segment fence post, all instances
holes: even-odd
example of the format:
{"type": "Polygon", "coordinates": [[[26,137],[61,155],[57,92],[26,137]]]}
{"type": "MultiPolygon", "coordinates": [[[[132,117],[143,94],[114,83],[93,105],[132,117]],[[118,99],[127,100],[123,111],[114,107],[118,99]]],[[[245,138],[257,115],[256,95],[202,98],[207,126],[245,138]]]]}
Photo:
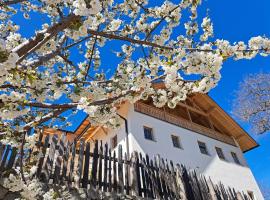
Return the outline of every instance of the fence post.
{"type": "Polygon", "coordinates": [[[56,159],[55,169],[54,172],[53,183],[59,183],[60,178],[61,166],[64,152],[64,148],[65,144],[66,136],[63,132],[59,141],[59,146],[58,153],[59,153],[56,159]]]}
{"type": "Polygon", "coordinates": [[[102,166],[103,162],[102,164],[103,156],[103,145],[102,141],[100,141],[99,156],[99,161],[98,176],[98,181],[99,189],[102,190],[102,171],[103,167],[102,166]]]}
{"type": "Polygon", "coordinates": [[[58,140],[58,136],[55,134],[51,139],[50,147],[48,156],[46,162],[44,172],[45,172],[44,176],[45,174],[45,181],[49,181],[50,177],[52,173],[52,169],[54,161],[55,151],[58,140]]]}
{"type": "Polygon", "coordinates": [[[114,150],[113,155],[113,190],[116,194],[117,192],[117,175],[116,160],[116,154],[114,150]]]}
{"type": "Polygon", "coordinates": [[[80,186],[82,174],[83,164],[84,149],[84,145],[85,143],[83,139],[81,139],[80,142],[79,155],[77,169],[78,171],[77,172],[78,176],[75,181],[75,184],[78,189],[80,186]]]}
{"type": "Polygon", "coordinates": [[[131,156],[130,168],[130,172],[131,192],[132,195],[137,196],[139,195],[138,181],[137,176],[137,152],[133,152],[131,156]]]}
{"type": "Polygon", "coordinates": [[[176,167],[176,186],[180,199],[187,200],[187,198],[185,188],[182,177],[182,172],[180,171],[182,171],[179,164],[177,164],[176,167]]]}
{"type": "Polygon", "coordinates": [[[64,149],[63,162],[63,168],[61,181],[66,180],[67,178],[67,170],[69,157],[70,153],[70,149],[71,149],[69,141],[67,141],[66,146],[64,149]]]}
{"type": "Polygon", "coordinates": [[[68,183],[69,187],[71,187],[73,179],[73,173],[74,165],[74,161],[76,153],[76,141],[74,141],[72,145],[72,150],[70,163],[69,170],[69,174],[68,183]]]}
{"type": "Polygon", "coordinates": [[[123,169],[123,164],[122,149],[122,145],[119,145],[118,148],[118,179],[119,193],[122,194],[123,194],[124,190],[123,169]]]}
{"type": "Polygon", "coordinates": [[[124,156],[125,162],[124,160],[125,168],[125,179],[126,191],[126,195],[129,195],[129,177],[130,173],[129,169],[130,169],[128,162],[127,153],[125,153],[125,158],[124,156]]]}
{"type": "MultiPolygon", "coordinates": [[[[41,152],[39,154],[39,158],[37,172],[37,177],[40,178],[42,170],[45,157],[47,148],[48,147],[49,139],[50,139],[48,134],[45,138],[44,143],[42,147],[41,152]]],[[[42,144],[43,143],[39,144],[42,145],[42,144]]]]}
{"type": "Polygon", "coordinates": [[[87,189],[88,183],[89,172],[89,168],[90,152],[90,144],[91,143],[87,142],[85,152],[84,170],[83,175],[82,183],[82,187],[87,189]]]}
{"type": "Polygon", "coordinates": [[[103,176],[104,174],[103,186],[104,192],[107,192],[108,185],[107,184],[107,180],[108,164],[108,145],[106,142],[104,152],[104,171],[103,176]]]}
{"type": "Polygon", "coordinates": [[[0,166],[1,164],[4,151],[6,145],[5,145],[1,143],[0,144],[0,166]]]}
{"type": "Polygon", "coordinates": [[[91,185],[95,188],[96,188],[97,172],[98,156],[98,141],[95,141],[95,144],[93,152],[93,160],[92,164],[91,179],[91,185]]]}
{"type": "Polygon", "coordinates": [[[112,190],[112,167],[111,163],[112,159],[111,153],[111,149],[109,149],[109,171],[108,180],[108,184],[109,192],[113,191],[112,190]]]}
{"type": "Polygon", "coordinates": [[[14,147],[13,146],[12,151],[7,164],[6,169],[7,170],[12,168],[17,154],[17,149],[18,148],[14,147]]]}
{"type": "Polygon", "coordinates": [[[145,172],[146,169],[143,164],[142,154],[140,152],[139,155],[138,159],[139,163],[139,169],[142,169],[140,170],[141,176],[141,181],[142,179],[141,183],[141,187],[142,187],[141,191],[144,195],[144,197],[146,197],[147,191],[146,187],[145,172]]]}
{"type": "Polygon", "coordinates": [[[4,171],[6,161],[8,157],[9,152],[11,148],[11,146],[10,145],[6,145],[6,146],[3,157],[2,156],[2,161],[0,167],[0,172],[4,171]]]}

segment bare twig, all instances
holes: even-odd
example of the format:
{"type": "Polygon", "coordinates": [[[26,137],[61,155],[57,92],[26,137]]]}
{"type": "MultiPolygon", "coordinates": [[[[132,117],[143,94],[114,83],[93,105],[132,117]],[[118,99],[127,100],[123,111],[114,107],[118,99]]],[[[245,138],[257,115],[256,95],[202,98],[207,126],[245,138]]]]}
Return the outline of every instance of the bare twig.
{"type": "Polygon", "coordinates": [[[19,3],[25,2],[27,0],[8,0],[10,1],[6,1],[0,2],[0,7],[3,6],[8,6],[19,3]]]}

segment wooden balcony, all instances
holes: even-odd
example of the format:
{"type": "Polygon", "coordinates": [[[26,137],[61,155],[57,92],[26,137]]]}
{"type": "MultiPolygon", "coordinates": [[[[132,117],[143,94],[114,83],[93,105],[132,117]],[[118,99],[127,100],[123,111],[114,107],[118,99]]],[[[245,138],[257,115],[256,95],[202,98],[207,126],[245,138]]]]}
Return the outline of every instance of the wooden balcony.
{"type": "Polygon", "coordinates": [[[211,129],[190,121],[169,113],[161,109],[152,106],[141,102],[137,102],[134,106],[135,110],[136,111],[150,116],[158,119],[175,125],[184,128],[198,133],[209,137],[216,140],[235,146],[236,146],[235,141],[231,137],[224,134],[220,133],[215,130],[211,129]]]}

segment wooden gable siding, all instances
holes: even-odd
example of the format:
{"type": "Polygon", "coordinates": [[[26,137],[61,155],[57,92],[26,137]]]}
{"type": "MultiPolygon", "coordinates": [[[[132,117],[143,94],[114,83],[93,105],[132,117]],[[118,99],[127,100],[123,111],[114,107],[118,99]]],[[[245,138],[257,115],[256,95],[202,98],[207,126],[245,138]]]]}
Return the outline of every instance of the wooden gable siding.
{"type": "Polygon", "coordinates": [[[169,113],[169,112],[164,109],[160,109],[150,105],[143,102],[139,102],[135,103],[135,111],[148,115],[169,123],[179,126],[184,128],[201,134],[206,136],[231,145],[236,146],[235,141],[229,136],[225,134],[218,132],[213,129],[200,125],[189,120],[183,118],[178,115],[169,113]]]}

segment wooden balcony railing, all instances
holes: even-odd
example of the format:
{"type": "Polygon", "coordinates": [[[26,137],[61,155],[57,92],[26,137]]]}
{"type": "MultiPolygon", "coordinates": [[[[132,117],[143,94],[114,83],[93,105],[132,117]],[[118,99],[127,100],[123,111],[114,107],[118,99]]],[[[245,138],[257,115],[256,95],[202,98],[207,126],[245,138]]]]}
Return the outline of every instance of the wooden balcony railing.
{"type": "Polygon", "coordinates": [[[137,102],[134,106],[135,106],[135,111],[142,113],[167,122],[189,130],[191,130],[198,133],[209,137],[214,139],[231,145],[236,146],[235,141],[230,137],[216,131],[187,120],[171,114],[158,108],[151,106],[141,102],[137,102]]]}

